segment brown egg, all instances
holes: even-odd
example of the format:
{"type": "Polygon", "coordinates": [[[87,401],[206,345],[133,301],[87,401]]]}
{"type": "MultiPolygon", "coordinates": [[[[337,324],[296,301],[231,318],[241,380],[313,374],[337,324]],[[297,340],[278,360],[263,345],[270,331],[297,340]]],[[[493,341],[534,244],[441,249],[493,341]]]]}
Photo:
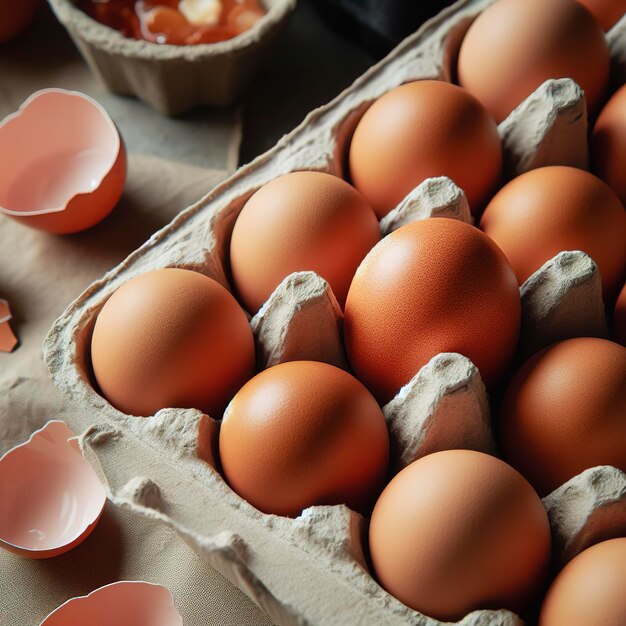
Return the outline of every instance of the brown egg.
{"type": "Polygon", "coordinates": [[[588,468],[609,464],[626,472],[626,348],[610,341],[596,338],[574,338],[557,343],[540,352],[527,361],[515,375],[505,393],[500,412],[500,439],[504,458],[523,474],[543,497],[571,478],[588,468]]]}
{"type": "Polygon", "coordinates": [[[620,293],[615,306],[613,320],[613,333],[615,341],[626,347],[626,283],[620,293]]]}
{"type": "Polygon", "coordinates": [[[269,297],[282,280],[294,271],[314,270],[329,283],[339,303],[343,307],[348,289],[356,268],[367,253],[380,239],[380,230],[375,214],[360,193],[340,178],[320,172],[295,172],[280,177],[263,186],[246,203],[235,224],[230,247],[230,258],[233,281],[245,307],[254,314],[269,297]]]}
{"type": "Polygon", "coordinates": [[[356,274],[348,295],[344,321],[345,344],[349,360],[357,376],[382,403],[388,401],[433,357],[441,352],[458,352],[471,359],[478,368],[486,385],[493,385],[504,372],[514,352],[520,327],[520,296],[514,273],[500,250],[490,239],[474,227],[459,221],[443,218],[431,218],[403,226],[382,240],[363,261],[356,274]]]}
{"type": "Polygon", "coordinates": [[[224,476],[232,488],[242,497],[263,512],[291,516],[297,515],[305,508],[315,505],[346,504],[353,509],[362,511],[371,505],[380,491],[387,472],[389,449],[388,432],[381,409],[366,388],[347,372],[328,364],[309,361],[295,361],[277,365],[258,374],[239,391],[225,412],[219,439],[219,447],[224,476]]]}
{"type": "Polygon", "coordinates": [[[371,204],[380,219],[391,210],[415,187],[429,177],[447,176],[465,191],[472,211],[476,214],[483,208],[499,182],[502,166],[501,143],[494,120],[475,98],[459,87],[442,81],[424,80],[403,85],[392,90],[377,100],[366,112],[357,127],[351,142],[349,156],[351,181],[371,204]]]}
{"type": "Polygon", "coordinates": [[[583,5],[590,12],[605,31],[610,30],[621,18],[626,12],[626,0],[577,0],[579,4],[583,5]]]}
{"type": "Polygon", "coordinates": [[[459,52],[457,71],[459,83],[479,99],[499,123],[517,106],[546,80],[567,77],[574,79],[584,90],[590,113],[598,110],[608,83],[609,73],[609,49],[602,29],[588,11],[572,0],[500,0],[489,7],[474,21],[464,39],[459,52]]]}
{"type": "Polygon", "coordinates": [[[501,460],[483,453],[464,450],[451,450],[428,455],[409,465],[393,478],[379,498],[372,514],[369,532],[369,544],[373,568],[380,583],[390,593],[410,607],[436,619],[446,621],[458,620],[473,610],[503,608],[519,612],[527,606],[543,583],[550,559],[550,530],[547,515],[537,494],[521,475],[501,460]]]}
{"type": "Polygon", "coordinates": [[[539,626],[624,626],[626,622],[626,538],[622,537],[602,542],[585,550],[568,563],[552,584],[543,602],[539,619],[539,626]]]}
{"type": "Polygon", "coordinates": [[[615,293],[626,273],[626,212],[614,192],[601,180],[585,171],[569,167],[554,166],[535,169],[517,177],[500,190],[487,206],[479,225],[498,245],[506,255],[521,284],[545,263],[561,251],[582,250],[594,259],[600,271],[604,294],[615,293]]]}
{"type": "Polygon", "coordinates": [[[626,206],[626,85],[623,85],[611,98],[602,110],[596,122],[591,139],[591,152],[592,168],[595,174],[605,181],[612,188],[626,206]]]}
{"type": "Polygon", "coordinates": [[[255,356],[253,336],[245,314],[231,294],[217,282],[199,273],[181,269],[162,269],[143,274],[132,279],[117,290],[106,303],[97,318],[91,344],[91,359],[96,380],[103,394],[110,403],[124,413],[146,417],[165,407],[197,408],[218,419],[231,397],[254,372],[255,356]]]}

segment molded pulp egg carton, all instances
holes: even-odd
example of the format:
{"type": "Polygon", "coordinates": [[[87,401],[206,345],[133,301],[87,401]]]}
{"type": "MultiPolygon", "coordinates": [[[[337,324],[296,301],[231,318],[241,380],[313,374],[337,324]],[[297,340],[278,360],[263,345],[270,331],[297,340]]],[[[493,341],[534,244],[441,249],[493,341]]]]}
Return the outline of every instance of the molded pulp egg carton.
{"type": "MultiPolygon", "coordinates": [[[[299,127],[184,212],[78,298],[54,325],[44,346],[48,366],[58,387],[85,407],[85,429],[82,445],[105,481],[112,501],[169,525],[202,556],[252,598],[279,624],[364,624],[433,626],[439,622],[413,611],[384,591],[368,572],[364,553],[366,520],[344,506],[312,506],[295,519],[263,514],[234,494],[215,468],[219,423],[196,410],[165,409],[148,418],[128,417],[111,406],[92,386],[88,353],[95,318],[108,297],[123,283],[142,272],[175,265],[201,272],[228,286],[226,262],[230,233],[240,209],[256,189],[279,175],[304,168],[342,175],[350,136],[368,104],[393,87],[410,80],[430,78],[450,80],[455,52],[472,19],[493,0],[462,0],[426,24],[328,105],[313,111],[299,127]]],[[[464,355],[438,354],[383,408],[390,430],[394,470],[426,454],[442,449],[467,448],[496,453],[486,391],[476,367],[464,355]]],[[[346,367],[341,340],[341,311],[326,282],[312,272],[299,272],[286,278],[250,323],[256,338],[259,369],[292,359],[315,359],[346,367]]],[[[521,288],[523,321],[518,360],[554,341],[571,336],[607,336],[599,275],[594,261],[580,251],[563,251],[529,278],[521,288]]],[[[550,163],[587,167],[587,121],[583,93],[570,79],[548,80],[500,124],[507,177],[550,163]]],[[[626,475],[613,467],[599,467],[584,471],[544,499],[553,527],[555,563],[562,564],[591,543],[626,532],[626,475]]],[[[419,185],[380,223],[383,235],[410,221],[436,215],[472,221],[463,191],[447,178],[434,178],[419,185]]],[[[467,615],[458,624],[508,626],[523,624],[520,618],[505,610],[482,610],[467,615]]],[[[626,17],[609,33],[616,75],[625,68],[626,17]]]]}
{"type": "Polygon", "coordinates": [[[267,66],[276,49],[282,34],[296,5],[296,0],[261,0],[268,13],[251,28],[235,38],[217,43],[183,46],[159,45],[126,37],[121,33],[94,20],[76,6],[76,0],[48,0],[54,12],[75,42],[93,73],[113,92],[125,95],[134,95],[157,110],[168,115],[178,115],[200,105],[226,106],[232,104],[244,94],[259,71],[267,66]]]}

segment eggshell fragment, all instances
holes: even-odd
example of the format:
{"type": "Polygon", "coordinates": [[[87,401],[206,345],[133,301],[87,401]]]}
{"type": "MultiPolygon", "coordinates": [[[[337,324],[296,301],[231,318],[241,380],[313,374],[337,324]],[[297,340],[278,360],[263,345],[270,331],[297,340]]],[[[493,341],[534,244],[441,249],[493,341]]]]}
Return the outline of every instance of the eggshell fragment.
{"type": "Polygon", "coordinates": [[[456,352],[469,358],[478,368],[487,387],[493,385],[503,374],[512,356],[518,339],[520,320],[520,295],[513,272],[501,251],[489,238],[469,224],[447,218],[430,218],[405,225],[386,237],[369,253],[357,271],[349,292],[344,316],[344,337],[347,357],[356,375],[382,403],[387,402],[434,356],[442,352],[456,352]]]}
{"type": "Polygon", "coordinates": [[[538,626],[589,626],[593,624],[605,626],[623,626],[626,622],[626,537],[622,537],[600,543],[586,550],[573,559],[558,575],[550,587],[544,600],[539,617],[538,626]]]}
{"type": "Polygon", "coordinates": [[[18,341],[9,324],[12,317],[8,302],[4,299],[0,299],[0,351],[9,353],[13,351],[18,342],[18,341]]]}
{"type": "Polygon", "coordinates": [[[588,172],[572,167],[552,166],[532,170],[514,179],[502,188],[489,203],[480,221],[480,228],[491,237],[507,257],[521,284],[547,261],[562,251],[580,250],[588,254],[599,267],[604,296],[616,293],[626,273],[626,211],[617,197],[608,185],[588,172]]]}
{"type": "Polygon", "coordinates": [[[591,138],[591,150],[593,171],[613,189],[620,199],[626,206],[626,143],[626,85],[623,85],[609,100],[602,110],[595,124],[591,138]]]}
{"type": "Polygon", "coordinates": [[[343,318],[343,314],[330,287],[326,281],[313,272],[298,272],[290,275],[282,281],[261,309],[252,319],[250,324],[256,340],[258,366],[259,371],[283,362],[303,360],[320,361],[345,369],[346,365],[340,329],[343,318]]]}
{"type": "Polygon", "coordinates": [[[600,338],[575,338],[556,343],[533,356],[517,372],[506,390],[499,413],[500,441],[504,458],[520,471],[543,496],[584,470],[599,465],[612,465],[625,472],[626,468],[626,347],[600,338]]]}
{"type": "Polygon", "coordinates": [[[361,260],[381,238],[376,216],[362,195],[350,185],[341,179],[326,173],[306,171],[290,173],[272,180],[256,192],[244,206],[234,226],[230,247],[230,262],[234,285],[247,310],[256,313],[284,278],[293,272],[313,270],[329,283],[339,304],[343,307],[350,282],[361,260]]]}
{"type": "Polygon", "coordinates": [[[522,319],[519,348],[523,355],[528,356],[549,345],[562,340],[575,337],[595,337],[608,338],[608,329],[602,293],[601,279],[595,261],[582,251],[568,251],[560,253],[546,263],[526,280],[521,287],[522,319]]]}
{"type": "Polygon", "coordinates": [[[543,499],[551,523],[554,545],[554,553],[557,559],[557,565],[561,566],[590,546],[606,539],[626,535],[626,473],[610,466],[599,466],[584,471],[559,487],[543,499]]]}
{"type": "Polygon", "coordinates": [[[492,434],[488,398],[477,368],[464,356],[452,353],[443,353],[432,358],[399,392],[396,397],[382,408],[390,433],[392,465],[398,471],[419,458],[438,451],[453,449],[468,449],[495,454],[495,445],[492,434]]]}
{"type": "Polygon", "coordinates": [[[0,212],[26,225],[57,234],[73,233],[87,229],[104,219],[114,208],[122,194],[126,176],[126,150],[115,125],[101,105],[91,98],[78,92],[55,89],[45,89],[35,93],[26,100],[17,112],[7,117],[0,125],[0,152],[11,155],[0,170],[0,212]]]}
{"type": "Polygon", "coordinates": [[[380,229],[384,236],[411,222],[432,217],[444,217],[472,223],[472,218],[470,208],[464,193],[453,181],[446,177],[436,177],[427,179],[421,183],[404,198],[397,207],[391,210],[380,222],[380,229]]]}
{"type": "Polygon", "coordinates": [[[345,371],[327,364],[309,361],[297,361],[278,365],[262,372],[243,386],[225,412],[220,433],[220,455],[224,476],[235,492],[263,512],[294,516],[307,507],[318,504],[345,504],[358,511],[362,511],[372,504],[386,476],[389,456],[389,438],[383,415],[375,400],[363,385],[345,371]]]}
{"type": "Polygon", "coordinates": [[[395,88],[376,100],[362,117],[353,135],[349,151],[350,176],[353,183],[371,204],[378,217],[382,218],[398,205],[408,193],[427,178],[445,176],[453,180],[466,194],[471,210],[475,214],[484,206],[499,181],[502,168],[502,152],[496,124],[489,114],[473,96],[456,86],[442,81],[423,80],[408,83],[395,88]]]}
{"type": "Polygon", "coordinates": [[[499,0],[483,11],[472,24],[464,39],[459,52],[457,68],[459,83],[482,102],[499,124],[519,104],[546,80],[570,77],[585,90],[589,110],[593,113],[599,109],[609,79],[609,49],[602,29],[588,11],[571,0],[499,0]]]}
{"type": "Polygon", "coordinates": [[[537,494],[521,475],[501,460],[483,453],[465,450],[449,450],[428,455],[409,465],[393,478],[381,495],[372,514],[369,532],[369,545],[373,568],[381,585],[407,605],[431,617],[444,621],[458,620],[471,611],[481,608],[507,608],[519,612],[525,609],[541,586],[547,572],[550,556],[550,530],[546,513],[537,494]]]}
{"type": "Polygon", "coordinates": [[[140,581],[121,581],[99,588],[87,595],[70,599],[59,607],[41,622],[40,626],[109,626],[113,624],[117,626],[183,626],[182,618],[175,608],[171,593],[163,586],[140,581]]]}
{"type": "Polygon", "coordinates": [[[91,357],[95,378],[104,396],[118,409],[128,414],[146,416],[164,408],[197,408],[218,419],[225,406],[238,389],[254,372],[254,341],[247,317],[231,294],[216,281],[197,272],[181,269],[167,268],[145,273],[128,281],[111,296],[98,315],[91,340],[91,357]]]}
{"type": "Polygon", "coordinates": [[[589,160],[587,112],[584,92],[570,77],[546,80],[520,104],[499,124],[498,129],[503,144],[504,171],[505,177],[509,179],[532,169],[553,165],[563,165],[587,169],[589,160]]]}
{"type": "Polygon", "coordinates": [[[623,85],[626,80],[626,13],[611,30],[607,34],[607,43],[608,41],[611,57],[611,71],[612,87],[616,89],[623,85]]]}
{"type": "Polygon", "coordinates": [[[67,552],[81,543],[94,529],[102,513],[106,499],[106,494],[93,469],[81,452],[73,432],[62,421],[50,421],[41,429],[37,431],[24,443],[10,450],[0,458],[0,500],[2,504],[2,514],[0,518],[0,547],[19,555],[34,559],[51,558],[67,552]]]}

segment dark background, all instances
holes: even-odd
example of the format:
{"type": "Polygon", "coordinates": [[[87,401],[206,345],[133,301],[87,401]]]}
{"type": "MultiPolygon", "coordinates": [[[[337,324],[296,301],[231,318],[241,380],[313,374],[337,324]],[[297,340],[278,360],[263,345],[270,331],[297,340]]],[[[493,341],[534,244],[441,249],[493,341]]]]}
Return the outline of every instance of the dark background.
{"type": "MultiPolygon", "coordinates": [[[[240,109],[243,122],[243,136],[238,164],[244,164],[273,146],[279,138],[300,123],[308,112],[331,100],[429,16],[438,12],[450,0],[299,0],[273,63],[257,80],[240,109]]],[[[107,93],[90,74],[65,30],[57,21],[44,0],[32,25],[17,39],[0,47],[0,91],[6,110],[0,110],[0,117],[12,112],[36,89],[57,86],[87,92],[102,103],[118,125],[131,152],[217,169],[224,166],[216,161],[210,143],[227,141],[238,112],[233,110],[198,109],[174,119],[162,116],[136,100],[107,93]]]]}
{"type": "Polygon", "coordinates": [[[273,66],[258,82],[249,98],[245,114],[244,134],[239,163],[244,163],[273,146],[281,135],[295,127],[309,111],[329,101],[406,36],[414,31],[426,19],[453,2],[445,0],[300,0],[279,54],[273,66]]]}

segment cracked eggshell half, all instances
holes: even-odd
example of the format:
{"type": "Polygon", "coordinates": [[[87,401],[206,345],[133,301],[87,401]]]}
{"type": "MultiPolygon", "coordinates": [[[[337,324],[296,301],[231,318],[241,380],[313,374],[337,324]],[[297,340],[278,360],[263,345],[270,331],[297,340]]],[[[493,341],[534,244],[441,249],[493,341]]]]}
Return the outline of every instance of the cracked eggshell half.
{"type": "Polygon", "coordinates": [[[28,441],[8,451],[0,460],[0,499],[2,506],[0,513],[0,547],[19,555],[34,559],[51,558],[67,552],[81,543],[94,529],[102,513],[106,499],[105,491],[95,472],[80,450],[73,432],[62,421],[51,421],[32,435],[28,441]]]}
{"type": "Polygon", "coordinates": [[[7,117],[0,125],[0,152],[11,155],[11,159],[5,159],[0,170],[0,212],[26,225],[55,234],[75,233],[91,227],[103,220],[113,209],[121,197],[126,177],[126,152],[123,141],[114,123],[101,105],[91,98],[79,92],[56,89],[45,89],[35,93],[26,100],[17,112],[7,117]]]}
{"type": "Polygon", "coordinates": [[[73,598],[61,605],[41,622],[40,626],[107,626],[114,624],[118,626],[183,626],[182,618],[175,607],[171,593],[164,586],[141,581],[120,581],[99,588],[85,596],[73,598]]]}

